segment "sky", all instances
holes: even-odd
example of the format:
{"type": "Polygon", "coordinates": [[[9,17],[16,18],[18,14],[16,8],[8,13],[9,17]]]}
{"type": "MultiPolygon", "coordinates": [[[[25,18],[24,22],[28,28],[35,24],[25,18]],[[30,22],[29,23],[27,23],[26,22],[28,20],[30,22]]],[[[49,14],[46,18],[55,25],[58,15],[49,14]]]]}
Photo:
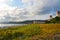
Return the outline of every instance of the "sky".
{"type": "Polygon", "coordinates": [[[60,11],[60,0],[0,0],[0,22],[6,22],[13,21],[17,22],[18,21],[31,20],[42,20],[49,19],[49,15],[53,15],[53,18],[56,14],[56,11],[60,11]]]}

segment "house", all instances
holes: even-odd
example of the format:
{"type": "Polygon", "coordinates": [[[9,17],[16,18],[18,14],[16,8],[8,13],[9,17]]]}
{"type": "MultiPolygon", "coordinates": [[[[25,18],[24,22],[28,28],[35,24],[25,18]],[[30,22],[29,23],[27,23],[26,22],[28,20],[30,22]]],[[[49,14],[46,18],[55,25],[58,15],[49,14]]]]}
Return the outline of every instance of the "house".
{"type": "Polygon", "coordinates": [[[60,11],[57,11],[56,14],[56,16],[60,17],[60,11]]]}
{"type": "Polygon", "coordinates": [[[50,19],[54,18],[51,16],[53,15],[48,16],[50,17],[50,19]]]}
{"type": "Polygon", "coordinates": [[[45,23],[47,20],[33,20],[33,24],[45,23]]]}

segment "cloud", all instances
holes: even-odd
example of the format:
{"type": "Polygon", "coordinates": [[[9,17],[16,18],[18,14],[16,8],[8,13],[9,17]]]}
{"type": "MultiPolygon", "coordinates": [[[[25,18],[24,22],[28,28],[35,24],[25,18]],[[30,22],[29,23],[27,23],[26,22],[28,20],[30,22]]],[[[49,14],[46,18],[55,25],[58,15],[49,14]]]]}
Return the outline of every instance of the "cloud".
{"type": "MultiPolygon", "coordinates": [[[[60,10],[60,0],[55,0],[55,1],[54,0],[22,0],[22,1],[26,5],[26,7],[25,6],[26,10],[29,12],[29,14],[31,14],[32,16],[31,17],[33,17],[31,19],[34,18],[34,19],[38,19],[39,16],[39,20],[41,18],[41,19],[45,19],[50,17],[48,17],[50,14],[54,16],[55,12],[60,10]],[[33,14],[33,15],[32,14],[33,14]],[[35,17],[35,18],[34,17],[35,17]]],[[[29,19],[29,18],[28,19],[29,19]]]]}
{"type": "MultiPolygon", "coordinates": [[[[7,20],[8,21],[9,20],[9,21],[23,21],[23,20],[32,20],[32,19],[35,20],[36,19],[37,20],[37,19],[48,19],[50,14],[54,16],[56,11],[60,10],[60,0],[22,0],[20,1],[21,2],[21,4],[23,4],[23,5],[21,5],[19,7],[16,5],[16,6],[11,6],[12,4],[15,5],[15,4],[13,4],[13,1],[16,1],[16,0],[0,0],[0,20],[4,19],[3,20],[7,20]],[[11,3],[11,5],[8,4],[11,3]],[[21,6],[21,7],[20,7],[21,6]],[[24,6],[24,7],[23,7],[24,6]],[[21,7],[22,7],[22,8],[21,7]]],[[[18,2],[17,3],[19,5],[18,2]]],[[[17,1],[19,1],[17,0],[17,1]]]]}
{"type": "Polygon", "coordinates": [[[58,9],[60,0],[54,0],[56,1],[52,0],[38,0],[40,1],[36,0],[33,0],[33,6],[32,6],[27,3],[29,6],[28,5],[27,10],[31,11],[32,13],[32,11],[38,14],[38,13],[36,12],[42,12],[40,13],[39,14],[44,14],[43,11],[44,12],[48,13],[46,11],[50,12],[49,11],[51,12],[51,9],[53,11],[54,10],[58,10],[59,8],[58,9]]]}

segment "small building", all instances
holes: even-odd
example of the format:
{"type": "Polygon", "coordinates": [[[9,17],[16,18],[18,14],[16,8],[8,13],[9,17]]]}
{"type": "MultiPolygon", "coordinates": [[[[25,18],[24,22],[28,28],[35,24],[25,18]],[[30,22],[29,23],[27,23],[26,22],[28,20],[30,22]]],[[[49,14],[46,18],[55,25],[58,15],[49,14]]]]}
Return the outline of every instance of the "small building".
{"type": "Polygon", "coordinates": [[[38,22],[39,21],[35,20],[34,19],[33,24],[37,24],[38,22]]]}
{"type": "Polygon", "coordinates": [[[50,21],[53,17],[54,16],[50,15],[48,21],[50,21]]]}
{"type": "Polygon", "coordinates": [[[60,11],[57,11],[56,14],[56,16],[60,17],[60,11]]]}
{"type": "Polygon", "coordinates": [[[50,17],[50,19],[54,18],[51,16],[53,15],[48,16],[50,17]]]}
{"type": "Polygon", "coordinates": [[[37,24],[44,23],[48,20],[33,20],[33,24],[37,24]]]}

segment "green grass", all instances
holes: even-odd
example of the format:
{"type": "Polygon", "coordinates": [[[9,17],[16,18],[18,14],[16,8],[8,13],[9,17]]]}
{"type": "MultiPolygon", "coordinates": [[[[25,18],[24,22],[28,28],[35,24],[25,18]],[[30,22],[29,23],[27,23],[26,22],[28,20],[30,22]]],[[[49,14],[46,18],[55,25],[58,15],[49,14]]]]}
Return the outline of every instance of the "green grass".
{"type": "Polygon", "coordinates": [[[59,39],[60,38],[60,36],[59,36],[59,38],[57,38],[58,35],[60,35],[60,24],[28,24],[28,25],[24,25],[24,26],[15,26],[16,27],[0,28],[0,40],[55,40],[55,38],[57,38],[57,40],[58,40],[58,39],[60,40],[60,39],[59,39]],[[57,35],[57,36],[56,36],[57,35]]]}
{"type": "Polygon", "coordinates": [[[5,28],[1,28],[0,31],[0,40],[27,40],[31,37],[35,35],[37,35],[41,33],[41,30],[39,26],[35,25],[28,25],[24,26],[18,26],[5,28]]]}

